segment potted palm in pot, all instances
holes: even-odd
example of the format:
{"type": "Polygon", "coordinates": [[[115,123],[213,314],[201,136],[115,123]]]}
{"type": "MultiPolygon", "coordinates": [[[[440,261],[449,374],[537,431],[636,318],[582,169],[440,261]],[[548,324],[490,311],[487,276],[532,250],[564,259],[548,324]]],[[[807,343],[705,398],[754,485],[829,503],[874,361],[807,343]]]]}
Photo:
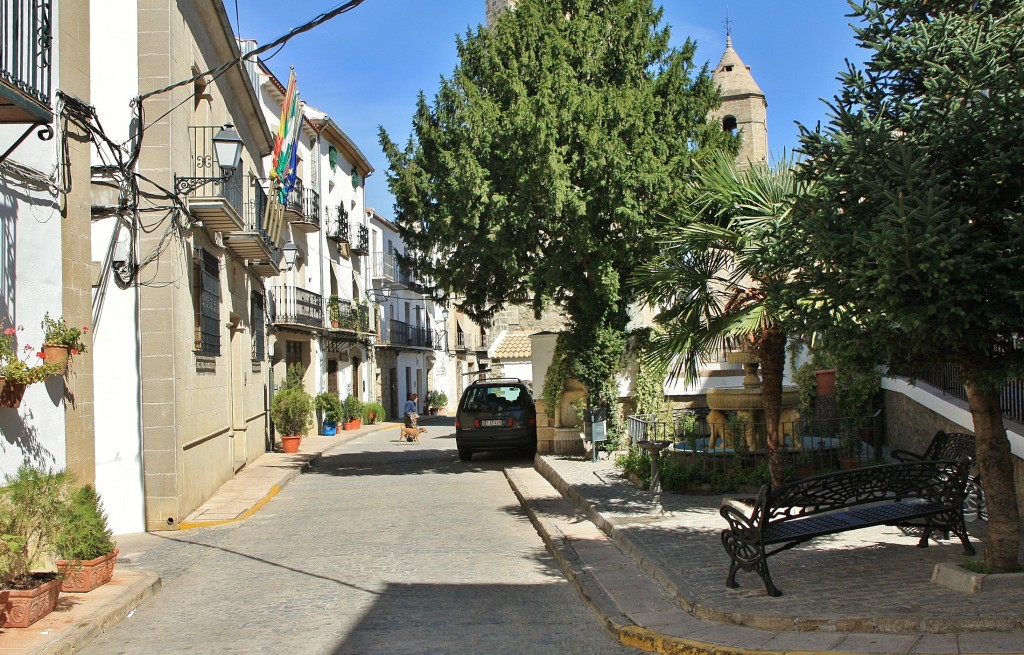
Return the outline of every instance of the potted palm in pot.
{"type": "Polygon", "coordinates": [[[58,557],[55,563],[63,578],[60,591],[76,593],[88,592],[108,582],[112,577],[118,553],[98,494],[92,485],[87,484],[71,490],[65,512],[61,517],[60,528],[54,547],[58,557]]]}
{"type": "Polygon", "coordinates": [[[341,402],[337,395],[329,392],[321,392],[315,399],[315,407],[322,417],[322,427],[321,434],[328,436],[332,436],[336,435],[338,422],[342,420],[343,416],[343,407],[341,402]]]}

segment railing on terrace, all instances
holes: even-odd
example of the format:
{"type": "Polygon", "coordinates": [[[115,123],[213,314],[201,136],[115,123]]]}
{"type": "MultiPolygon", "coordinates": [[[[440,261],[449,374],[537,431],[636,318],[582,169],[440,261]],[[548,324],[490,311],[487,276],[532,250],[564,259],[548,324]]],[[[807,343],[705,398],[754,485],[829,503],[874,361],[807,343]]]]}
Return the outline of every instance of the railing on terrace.
{"type": "MultiPolygon", "coordinates": [[[[946,364],[945,366],[920,373],[919,379],[940,389],[945,393],[965,401],[967,397],[959,367],[953,364],[946,364]]],[[[1016,421],[1024,421],[1024,380],[1019,378],[1009,381],[1000,392],[1000,406],[1003,414],[1016,421]]]]}
{"type": "MultiPolygon", "coordinates": [[[[764,447],[765,423],[744,423],[735,419],[728,423],[711,424],[686,409],[654,415],[631,415],[627,417],[627,431],[631,443],[650,441],[669,441],[675,444],[662,452],[666,456],[684,458],[689,463],[724,472],[739,469],[748,470],[767,465],[767,454],[764,447]]],[[[853,463],[864,464],[880,457],[881,411],[870,415],[818,420],[799,420],[795,422],[780,422],[780,433],[783,438],[782,459],[791,477],[802,477],[853,463]]]]}
{"type": "Polygon", "coordinates": [[[354,221],[350,223],[349,233],[350,243],[350,249],[352,253],[365,256],[369,254],[369,232],[368,227],[360,223],[354,221]]]}
{"type": "Polygon", "coordinates": [[[0,40],[0,77],[8,84],[45,107],[50,107],[52,49],[52,12],[50,0],[5,0],[0,6],[0,40]]]}
{"type": "MultiPolygon", "coordinates": [[[[220,178],[222,171],[215,155],[213,137],[221,130],[223,126],[190,126],[188,129],[190,142],[191,156],[190,177],[199,177],[220,178]]],[[[204,184],[193,193],[197,197],[223,197],[241,217],[245,212],[244,189],[246,177],[244,166],[241,162],[238,167],[226,181],[212,181],[204,184]]]]}
{"type": "Polygon", "coordinates": [[[275,285],[271,291],[273,322],[277,325],[296,325],[314,328],[324,328],[324,302],[322,296],[305,289],[289,285],[275,285]]]}

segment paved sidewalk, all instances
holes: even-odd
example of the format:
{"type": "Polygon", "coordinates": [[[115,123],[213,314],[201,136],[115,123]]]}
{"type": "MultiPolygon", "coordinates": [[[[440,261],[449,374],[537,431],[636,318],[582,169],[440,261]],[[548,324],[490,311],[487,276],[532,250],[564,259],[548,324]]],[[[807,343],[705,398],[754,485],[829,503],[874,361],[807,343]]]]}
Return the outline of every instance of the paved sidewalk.
{"type": "MultiPolygon", "coordinates": [[[[726,589],[727,558],[717,536],[724,524],[718,513],[720,495],[649,494],[625,481],[611,462],[539,454],[532,467],[512,466],[505,469],[509,482],[543,539],[583,598],[623,644],[656,653],[714,654],[879,653],[1024,653],[1024,591],[1015,590],[970,594],[954,591],[930,582],[935,564],[959,561],[963,554],[958,542],[939,542],[926,549],[915,548],[916,541],[891,528],[875,528],[819,539],[771,558],[772,576],[785,595],[771,599],[755,574],[739,574],[740,589],[726,589]]],[[[0,630],[0,655],[72,653],[160,589],[159,577],[123,566],[116,570],[113,582],[87,595],[63,595],[59,611],[24,630],[0,630]]],[[[385,423],[329,437],[306,437],[298,454],[269,453],[259,457],[179,525],[180,530],[245,520],[272,498],[289,480],[336,447],[374,431],[395,430],[396,448],[398,423],[385,423]]],[[[149,548],[153,535],[123,536],[121,557],[129,562],[134,551],[149,548]]],[[[980,530],[977,547],[984,548],[984,533],[980,530]]]]}
{"type": "Polygon", "coordinates": [[[538,528],[588,602],[602,614],[623,643],[660,653],[1024,653],[1024,590],[969,594],[945,588],[930,581],[936,563],[956,563],[963,557],[959,542],[941,541],[925,549],[915,548],[916,540],[893,528],[882,527],[819,539],[771,558],[772,576],[785,595],[768,598],[757,575],[739,574],[740,589],[729,589],[724,585],[729,563],[718,536],[725,523],[717,513],[721,495],[649,494],[624,480],[610,461],[543,455],[535,458],[536,471],[509,470],[508,476],[538,528]]]}

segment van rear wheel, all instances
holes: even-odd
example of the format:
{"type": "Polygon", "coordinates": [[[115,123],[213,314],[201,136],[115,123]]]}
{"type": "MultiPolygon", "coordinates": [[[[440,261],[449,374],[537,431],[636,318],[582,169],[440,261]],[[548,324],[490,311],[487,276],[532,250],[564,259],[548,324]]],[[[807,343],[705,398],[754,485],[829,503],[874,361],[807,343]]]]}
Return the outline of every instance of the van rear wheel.
{"type": "Polygon", "coordinates": [[[473,454],[471,450],[465,449],[458,449],[458,454],[461,461],[470,461],[473,454]]]}

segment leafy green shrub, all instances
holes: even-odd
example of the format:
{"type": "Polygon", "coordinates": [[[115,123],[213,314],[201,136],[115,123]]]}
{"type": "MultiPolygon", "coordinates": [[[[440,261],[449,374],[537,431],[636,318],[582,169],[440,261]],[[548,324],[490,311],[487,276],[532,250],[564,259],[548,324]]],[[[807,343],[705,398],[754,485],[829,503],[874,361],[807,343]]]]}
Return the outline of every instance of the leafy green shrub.
{"type": "Polygon", "coordinates": [[[342,403],[336,394],[329,392],[322,392],[315,397],[315,409],[321,413],[325,422],[337,423],[342,419],[343,413],[343,408],[342,403]]]}
{"type": "Polygon", "coordinates": [[[45,565],[55,553],[55,545],[60,532],[60,517],[66,513],[70,484],[69,475],[65,472],[54,473],[23,464],[14,476],[6,475],[4,487],[0,487],[0,588],[15,580],[27,578],[35,568],[45,565]]]}
{"type": "Polygon", "coordinates": [[[311,426],[314,411],[312,398],[302,387],[286,387],[275,393],[271,407],[271,415],[277,430],[283,435],[302,435],[311,426]]]}
{"type": "Polygon", "coordinates": [[[60,558],[73,561],[86,561],[108,554],[114,550],[115,544],[98,494],[92,485],[87,484],[76,488],[70,493],[67,505],[59,520],[60,526],[54,545],[55,552],[60,558]]]}
{"type": "Polygon", "coordinates": [[[344,421],[347,422],[363,418],[364,412],[364,403],[354,395],[349,395],[345,400],[343,404],[343,413],[344,421]]]}
{"type": "Polygon", "coordinates": [[[440,408],[447,407],[448,401],[447,395],[442,391],[438,389],[433,389],[428,392],[426,400],[427,406],[433,408],[440,408]]]}
{"type": "Polygon", "coordinates": [[[379,403],[372,402],[374,403],[366,403],[364,407],[364,414],[368,423],[372,424],[380,422],[387,418],[384,406],[379,403]]]}

